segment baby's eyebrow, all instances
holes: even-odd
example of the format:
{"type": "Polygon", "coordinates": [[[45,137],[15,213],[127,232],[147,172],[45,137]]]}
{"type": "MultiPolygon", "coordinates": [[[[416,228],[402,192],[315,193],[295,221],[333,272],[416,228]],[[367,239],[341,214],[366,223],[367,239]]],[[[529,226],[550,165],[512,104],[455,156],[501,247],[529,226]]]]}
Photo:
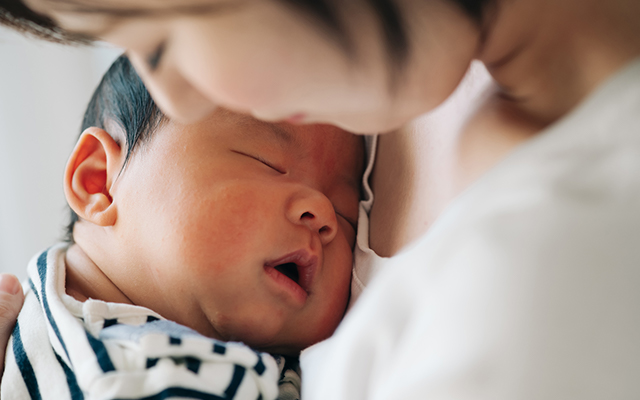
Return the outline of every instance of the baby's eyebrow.
{"type": "Polygon", "coordinates": [[[270,132],[277,140],[285,143],[290,144],[294,141],[294,136],[290,132],[283,128],[277,125],[265,123],[268,132],[270,132]]]}

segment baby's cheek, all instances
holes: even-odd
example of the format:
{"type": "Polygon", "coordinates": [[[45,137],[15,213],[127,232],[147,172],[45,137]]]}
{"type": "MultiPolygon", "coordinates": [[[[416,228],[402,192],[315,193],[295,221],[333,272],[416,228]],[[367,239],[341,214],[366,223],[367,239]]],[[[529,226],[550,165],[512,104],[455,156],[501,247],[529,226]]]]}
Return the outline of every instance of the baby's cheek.
{"type": "Polygon", "coordinates": [[[313,340],[318,341],[322,340],[330,336],[334,332],[344,315],[348,301],[349,296],[352,271],[352,252],[346,241],[337,242],[331,256],[327,258],[326,262],[330,263],[331,271],[330,275],[326,277],[324,284],[322,296],[320,303],[321,309],[313,315],[315,328],[311,333],[314,335],[313,340]]]}
{"type": "Polygon", "coordinates": [[[273,214],[268,208],[266,199],[259,199],[254,189],[231,185],[221,189],[207,200],[193,205],[200,210],[192,214],[190,220],[181,222],[181,228],[184,232],[184,252],[194,259],[199,260],[197,264],[206,265],[215,260],[219,261],[215,264],[230,265],[236,263],[249,254],[255,254],[257,247],[261,245],[265,234],[264,229],[273,214]]]}

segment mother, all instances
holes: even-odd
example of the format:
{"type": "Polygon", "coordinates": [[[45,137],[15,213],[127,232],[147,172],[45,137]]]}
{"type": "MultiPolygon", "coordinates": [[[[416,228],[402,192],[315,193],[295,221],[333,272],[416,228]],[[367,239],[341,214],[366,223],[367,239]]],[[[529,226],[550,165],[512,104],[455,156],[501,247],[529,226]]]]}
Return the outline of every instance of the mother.
{"type": "MultiPolygon", "coordinates": [[[[167,1],[27,0],[26,7],[16,0],[2,2],[4,22],[28,30],[36,23],[40,34],[67,41],[79,37],[97,37],[127,48],[133,62],[160,106],[175,119],[198,119],[218,104],[265,119],[297,122],[330,122],[355,132],[381,132],[398,128],[443,102],[458,84],[474,57],[484,62],[496,85],[478,98],[461,124],[453,124],[455,168],[434,170],[430,156],[445,137],[422,125],[381,138],[379,160],[373,180],[377,203],[371,212],[370,242],[375,252],[390,255],[432,223],[442,204],[464,187],[480,166],[486,168],[517,144],[522,144],[450,204],[425,235],[404,252],[385,261],[368,250],[365,234],[359,240],[360,257],[382,268],[334,336],[304,353],[305,399],[326,398],[456,398],[632,398],[640,391],[640,267],[640,173],[640,31],[640,2],[633,0],[348,0],[207,0],[167,1]],[[430,190],[446,182],[449,189],[435,201],[430,190]],[[412,172],[405,183],[394,171],[407,167],[412,172]]],[[[0,298],[8,311],[19,305],[19,296],[0,298]]],[[[3,312],[5,331],[12,313],[3,312]]]]}

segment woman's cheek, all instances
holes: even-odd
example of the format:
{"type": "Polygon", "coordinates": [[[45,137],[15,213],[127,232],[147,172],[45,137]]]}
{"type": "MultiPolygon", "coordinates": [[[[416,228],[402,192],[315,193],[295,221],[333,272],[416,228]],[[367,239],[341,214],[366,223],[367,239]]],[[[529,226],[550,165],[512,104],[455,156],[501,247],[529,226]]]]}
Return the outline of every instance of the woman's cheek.
{"type": "Polygon", "coordinates": [[[207,75],[200,73],[194,74],[200,81],[194,84],[200,87],[206,87],[209,95],[215,102],[227,108],[241,112],[250,112],[258,110],[269,110],[280,107],[288,84],[279,73],[275,72],[277,68],[266,65],[262,68],[255,68],[249,60],[242,68],[220,67],[217,72],[207,75]]]}
{"type": "Polygon", "coordinates": [[[245,112],[277,108],[287,96],[297,92],[300,88],[295,78],[300,71],[295,71],[293,63],[286,61],[289,57],[285,51],[272,48],[268,50],[253,48],[258,46],[247,46],[243,48],[239,45],[234,47],[215,48],[194,53],[183,50],[179,52],[178,57],[180,64],[179,69],[192,86],[197,88],[213,102],[236,111],[245,112]]]}

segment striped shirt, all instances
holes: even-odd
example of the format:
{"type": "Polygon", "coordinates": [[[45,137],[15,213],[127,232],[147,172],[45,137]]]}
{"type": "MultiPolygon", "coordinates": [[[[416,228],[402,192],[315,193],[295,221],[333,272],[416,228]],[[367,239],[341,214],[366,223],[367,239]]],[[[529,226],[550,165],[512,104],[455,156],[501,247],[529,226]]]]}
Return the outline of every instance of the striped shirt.
{"type": "Polygon", "coordinates": [[[278,381],[282,399],[298,399],[300,383],[296,360],[257,352],[241,343],[225,342],[205,337],[186,327],[164,319],[156,313],[143,307],[92,300],[80,302],[65,294],[65,254],[68,244],[59,244],[33,258],[28,267],[28,284],[25,302],[8,345],[5,370],[1,386],[0,396],[3,400],[24,399],[162,399],[173,398],[196,399],[275,399],[278,395],[278,381]]]}

